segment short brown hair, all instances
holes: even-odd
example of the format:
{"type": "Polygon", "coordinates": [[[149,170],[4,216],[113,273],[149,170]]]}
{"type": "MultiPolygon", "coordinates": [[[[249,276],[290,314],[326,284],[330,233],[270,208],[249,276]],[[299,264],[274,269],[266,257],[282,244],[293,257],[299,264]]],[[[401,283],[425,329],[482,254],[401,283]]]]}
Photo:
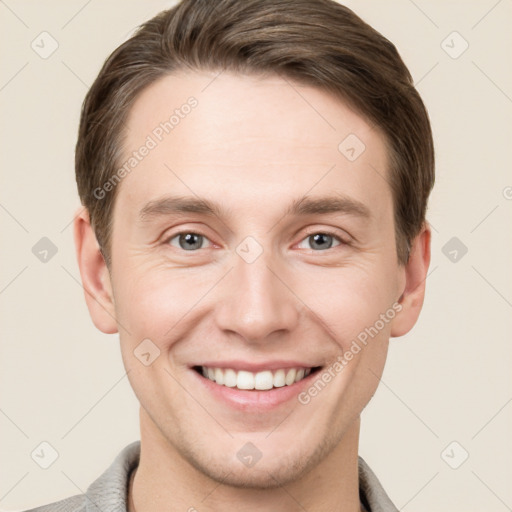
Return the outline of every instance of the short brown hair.
{"type": "Polygon", "coordinates": [[[95,191],[114,176],[122,155],[123,127],[132,104],[143,89],[158,79],[181,70],[230,70],[240,73],[266,73],[282,76],[336,95],[382,131],[387,143],[390,167],[387,178],[393,194],[397,257],[400,264],[407,264],[412,241],[424,225],[428,198],[434,184],[434,147],[428,114],[409,73],[394,45],[350,10],[333,0],[184,0],[172,8],[162,12],[140,26],[134,35],[115,50],[107,59],[86,96],[82,107],[75,161],[78,190],[82,203],[87,209],[104,258],[109,266],[112,213],[117,187],[104,197],[98,198],[95,191]]]}

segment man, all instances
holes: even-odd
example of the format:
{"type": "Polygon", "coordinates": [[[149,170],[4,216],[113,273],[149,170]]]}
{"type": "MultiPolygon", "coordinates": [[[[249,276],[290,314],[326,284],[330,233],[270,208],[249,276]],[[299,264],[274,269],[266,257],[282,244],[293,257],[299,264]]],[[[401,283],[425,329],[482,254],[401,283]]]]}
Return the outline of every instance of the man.
{"type": "Polygon", "coordinates": [[[76,177],[83,208],[74,225],[77,256],[87,303],[94,325],[104,333],[119,333],[122,358],[140,406],[141,441],[127,446],[87,493],[36,509],[40,511],[94,510],[139,512],[244,510],[345,512],[397,510],[370,469],[357,454],[361,412],[374,394],[384,367],[389,339],[405,334],[414,326],[422,306],[430,257],[430,229],[424,215],[434,180],[434,151],[427,112],[395,47],[348,9],[331,0],[186,0],[147,22],[108,58],[84,101],[76,153],[76,177]]]}

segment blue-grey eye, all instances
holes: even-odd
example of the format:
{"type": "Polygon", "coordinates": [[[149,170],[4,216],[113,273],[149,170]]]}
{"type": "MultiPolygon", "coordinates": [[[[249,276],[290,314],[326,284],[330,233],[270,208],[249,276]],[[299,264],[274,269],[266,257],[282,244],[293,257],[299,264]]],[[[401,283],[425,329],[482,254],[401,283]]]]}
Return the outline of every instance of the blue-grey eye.
{"type": "Polygon", "coordinates": [[[177,246],[171,242],[178,238],[179,248],[188,251],[192,251],[196,249],[201,249],[203,245],[203,241],[206,240],[204,236],[196,233],[190,232],[186,232],[182,233],[179,233],[169,239],[169,244],[175,247],[177,246]]]}
{"type": "MultiPolygon", "coordinates": [[[[327,233],[320,232],[313,234],[308,236],[303,240],[310,241],[309,247],[305,247],[308,249],[326,250],[332,248],[334,240],[340,240],[337,236],[327,233]]],[[[340,242],[336,245],[338,245],[342,242],[340,242]]]]}

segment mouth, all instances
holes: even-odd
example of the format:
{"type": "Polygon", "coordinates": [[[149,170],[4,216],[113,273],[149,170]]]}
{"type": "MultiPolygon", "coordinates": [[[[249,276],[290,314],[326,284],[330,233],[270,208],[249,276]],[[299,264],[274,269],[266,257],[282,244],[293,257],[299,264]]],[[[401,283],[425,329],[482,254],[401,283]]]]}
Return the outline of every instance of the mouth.
{"type": "Polygon", "coordinates": [[[311,375],[316,373],[322,368],[321,366],[309,367],[294,367],[271,369],[265,369],[255,372],[247,370],[239,370],[232,368],[223,368],[211,366],[193,366],[192,369],[201,376],[218,385],[228,388],[244,391],[269,391],[280,388],[289,387],[306,379],[311,375]]]}
{"type": "Polygon", "coordinates": [[[237,362],[221,364],[211,363],[204,365],[195,365],[190,367],[190,372],[197,386],[223,408],[227,406],[230,410],[242,412],[246,415],[251,415],[259,420],[261,414],[269,414],[283,406],[297,403],[299,394],[308,386],[310,386],[323,366],[306,366],[302,363],[280,362],[276,361],[268,364],[256,364],[237,362]]]}

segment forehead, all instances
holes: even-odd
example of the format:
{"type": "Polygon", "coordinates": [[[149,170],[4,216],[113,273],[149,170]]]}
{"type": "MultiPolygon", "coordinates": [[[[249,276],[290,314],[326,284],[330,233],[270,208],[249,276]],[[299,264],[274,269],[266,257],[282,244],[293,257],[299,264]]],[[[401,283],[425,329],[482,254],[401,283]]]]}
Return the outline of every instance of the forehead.
{"type": "Polygon", "coordinates": [[[275,76],[243,75],[225,72],[180,72],[157,80],[140,94],[129,112],[124,148],[126,159],[150,139],[152,148],[123,182],[121,187],[132,203],[140,204],[179,187],[181,193],[215,190],[222,184],[227,199],[250,198],[257,199],[263,189],[269,200],[282,198],[284,193],[294,197],[311,192],[334,190],[382,208],[390,192],[387,180],[387,153],[383,134],[337,98],[317,88],[298,84],[288,79],[275,76]]]}

